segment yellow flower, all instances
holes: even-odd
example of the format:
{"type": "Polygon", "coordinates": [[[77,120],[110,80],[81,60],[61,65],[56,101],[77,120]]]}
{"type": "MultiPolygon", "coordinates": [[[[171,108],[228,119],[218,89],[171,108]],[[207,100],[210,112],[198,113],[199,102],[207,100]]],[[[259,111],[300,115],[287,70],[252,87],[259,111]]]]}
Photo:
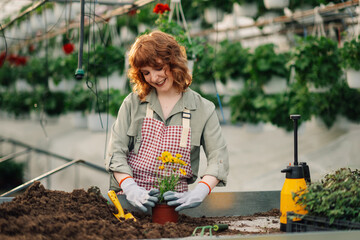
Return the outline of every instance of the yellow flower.
{"type": "Polygon", "coordinates": [[[162,165],[158,167],[160,168],[158,169],[163,170],[165,168],[164,165],[162,165]]]}
{"type": "Polygon", "coordinates": [[[176,154],[176,158],[178,158],[178,159],[182,157],[182,155],[180,154],[176,154]]]}
{"type": "Polygon", "coordinates": [[[186,171],[183,169],[179,168],[179,169],[181,173],[181,174],[186,175],[186,171]]]}

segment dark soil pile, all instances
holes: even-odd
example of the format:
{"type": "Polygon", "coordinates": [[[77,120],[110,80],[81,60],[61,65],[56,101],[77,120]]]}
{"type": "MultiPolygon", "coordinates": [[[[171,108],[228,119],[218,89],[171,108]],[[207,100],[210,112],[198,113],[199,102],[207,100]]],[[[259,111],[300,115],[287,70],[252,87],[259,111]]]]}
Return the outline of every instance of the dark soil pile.
{"type": "MultiPolygon", "coordinates": [[[[82,189],[75,190],[70,193],[59,191],[46,190],[40,182],[35,182],[23,194],[16,197],[10,202],[6,202],[0,205],[0,239],[145,239],[168,238],[176,238],[189,237],[197,226],[213,225],[220,220],[225,218],[193,218],[181,214],[178,223],[167,223],[163,225],[151,223],[151,217],[143,214],[133,213],[137,221],[135,222],[131,220],[121,222],[111,213],[117,213],[115,207],[104,198],[97,187],[90,188],[86,191],[82,189]]],[[[222,232],[213,232],[213,235],[224,235],[247,234],[236,230],[228,229],[222,232]]],[[[262,213],[265,215],[278,216],[280,211],[276,210],[266,213],[262,213]]],[[[240,219],[241,217],[232,217],[227,219],[240,219]]]]}

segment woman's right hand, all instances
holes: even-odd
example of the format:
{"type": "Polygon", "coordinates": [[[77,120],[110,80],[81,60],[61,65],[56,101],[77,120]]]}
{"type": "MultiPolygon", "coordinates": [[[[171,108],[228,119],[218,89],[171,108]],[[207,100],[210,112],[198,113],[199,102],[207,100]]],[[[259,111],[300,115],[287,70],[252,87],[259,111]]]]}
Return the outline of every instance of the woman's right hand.
{"type": "Polygon", "coordinates": [[[144,212],[148,211],[147,210],[146,206],[150,207],[154,207],[156,202],[158,202],[159,189],[153,189],[149,191],[142,187],[139,187],[133,178],[127,178],[121,182],[121,187],[123,191],[126,196],[126,198],[129,202],[131,204],[144,212]]]}

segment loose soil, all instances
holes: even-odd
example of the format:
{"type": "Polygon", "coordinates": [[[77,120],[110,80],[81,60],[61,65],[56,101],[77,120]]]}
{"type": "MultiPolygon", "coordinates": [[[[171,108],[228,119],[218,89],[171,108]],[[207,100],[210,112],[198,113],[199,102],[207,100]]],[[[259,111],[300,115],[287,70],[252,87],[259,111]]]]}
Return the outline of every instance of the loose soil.
{"type": "Polygon", "coordinates": [[[251,216],[229,217],[205,217],[195,218],[180,214],[178,223],[167,223],[163,225],[151,222],[151,216],[134,212],[133,214],[138,221],[127,220],[121,222],[112,214],[117,212],[114,206],[107,201],[101,194],[100,190],[96,187],[91,187],[86,191],[82,189],[77,189],[70,193],[59,191],[48,190],[39,182],[35,182],[22,194],[16,197],[10,202],[5,202],[0,205],[0,239],[142,239],[175,238],[190,237],[196,227],[201,226],[213,225],[217,223],[225,223],[229,224],[229,229],[219,232],[213,231],[213,235],[232,235],[281,233],[279,228],[273,228],[263,227],[262,230],[249,232],[230,227],[231,223],[240,222],[243,220],[252,221],[260,217],[265,218],[269,222],[275,223],[279,225],[273,217],[279,218],[280,214],[279,209],[274,209],[268,212],[255,214],[251,216]]]}

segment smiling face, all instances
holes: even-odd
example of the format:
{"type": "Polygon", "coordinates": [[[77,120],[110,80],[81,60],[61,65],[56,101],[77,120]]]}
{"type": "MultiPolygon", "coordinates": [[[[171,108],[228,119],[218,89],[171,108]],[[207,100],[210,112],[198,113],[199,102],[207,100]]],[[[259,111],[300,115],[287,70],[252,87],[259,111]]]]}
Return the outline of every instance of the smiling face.
{"type": "Polygon", "coordinates": [[[140,68],[140,72],[141,72],[146,82],[151,86],[156,89],[157,93],[160,94],[169,93],[173,93],[177,91],[177,90],[174,86],[174,80],[170,70],[168,66],[166,65],[162,66],[160,65],[157,67],[146,66],[140,68]]]}

